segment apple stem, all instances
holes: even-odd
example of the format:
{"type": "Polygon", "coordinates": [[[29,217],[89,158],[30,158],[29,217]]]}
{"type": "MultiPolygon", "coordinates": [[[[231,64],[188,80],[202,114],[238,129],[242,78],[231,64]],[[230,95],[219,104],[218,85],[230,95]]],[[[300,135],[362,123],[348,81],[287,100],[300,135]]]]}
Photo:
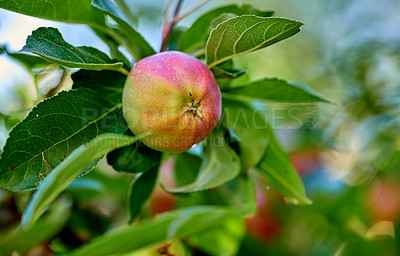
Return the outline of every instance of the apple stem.
{"type": "Polygon", "coordinates": [[[200,113],[202,112],[198,111],[198,107],[200,106],[201,100],[198,100],[195,104],[195,102],[192,96],[191,92],[189,92],[190,100],[191,98],[191,103],[188,103],[188,106],[186,111],[189,112],[193,113],[194,116],[196,116],[196,115],[203,119],[205,117],[200,113]]]}
{"type": "Polygon", "coordinates": [[[204,117],[201,113],[201,111],[200,113],[197,109],[195,112],[195,115],[199,116],[200,118],[204,119],[204,117]]]}
{"type": "Polygon", "coordinates": [[[204,119],[204,117],[200,111],[199,112],[198,107],[196,107],[189,105],[186,110],[186,112],[191,112],[195,118],[197,116],[203,119],[204,119]]]}

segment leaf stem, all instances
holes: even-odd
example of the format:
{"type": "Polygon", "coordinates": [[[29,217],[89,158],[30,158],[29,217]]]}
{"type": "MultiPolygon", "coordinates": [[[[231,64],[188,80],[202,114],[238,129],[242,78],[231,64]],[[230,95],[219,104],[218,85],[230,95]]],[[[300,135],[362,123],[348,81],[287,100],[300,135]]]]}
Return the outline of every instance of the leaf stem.
{"type": "Polygon", "coordinates": [[[171,1],[168,3],[164,13],[164,17],[162,33],[162,41],[160,51],[161,52],[166,50],[167,43],[173,29],[176,23],[177,22],[173,20],[177,17],[178,17],[179,12],[183,3],[183,0],[178,0],[178,1],[175,8],[172,20],[169,23],[168,20],[168,14],[170,6],[172,1],[171,1]]]}
{"type": "Polygon", "coordinates": [[[117,71],[127,76],[129,75],[129,71],[122,67],[116,70],[117,71]]]}

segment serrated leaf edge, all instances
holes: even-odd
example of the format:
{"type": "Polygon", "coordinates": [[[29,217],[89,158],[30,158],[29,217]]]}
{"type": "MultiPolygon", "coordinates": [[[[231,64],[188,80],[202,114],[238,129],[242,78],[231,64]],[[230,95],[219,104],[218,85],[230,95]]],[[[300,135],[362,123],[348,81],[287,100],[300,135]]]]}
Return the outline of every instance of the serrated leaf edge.
{"type": "MultiPolygon", "coordinates": [[[[116,105],[108,111],[106,112],[98,118],[92,121],[85,126],[80,129],[67,138],[64,139],[54,144],[50,147],[36,155],[32,156],[29,160],[23,163],[22,163],[15,167],[16,169],[20,167],[20,166],[28,163],[33,159],[37,157],[46,152],[55,146],[69,139],[86,128],[93,123],[98,121],[105,116],[111,113],[120,107],[121,107],[121,104],[117,104],[119,105],[116,105]]],[[[27,116],[24,120],[28,118],[33,115],[34,111],[38,108],[39,104],[40,104],[58,96],[58,95],[68,93],[66,92],[81,90],[79,89],[72,89],[64,91],[63,91],[58,94],[44,100],[37,105],[29,112],[27,116]]],[[[18,123],[10,132],[3,150],[4,152],[6,149],[7,143],[8,143],[12,135],[14,130],[18,127],[18,123]]],[[[8,181],[3,183],[5,184],[3,185],[7,185],[8,183],[12,178],[14,174],[12,175],[11,175],[8,181]]],[[[8,190],[10,190],[5,187],[0,187],[0,189],[8,190]]],[[[92,90],[84,88],[82,89],[87,90],[93,91],[92,90]]],[[[0,162],[2,158],[1,156],[0,160],[0,162]]],[[[25,174],[26,176],[26,171],[25,174]]],[[[26,189],[29,190],[31,189],[26,189]]]]}
{"type": "MultiPolygon", "coordinates": [[[[280,33],[269,39],[270,40],[272,40],[279,36],[283,33],[291,30],[294,28],[298,28],[301,32],[300,26],[304,25],[302,22],[281,17],[262,17],[254,15],[242,15],[240,16],[234,17],[226,20],[217,25],[211,32],[206,43],[206,48],[205,46],[206,50],[208,46],[208,44],[213,34],[218,28],[218,27],[227,22],[231,20],[243,17],[256,17],[264,19],[274,19],[278,18],[279,19],[283,19],[292,21],[299,24],[297,25],[299,26],[294,26],[294,27],[280,33]]],[[[209,68],[211,68],[236,56],[239,56],[259,49],[263,47],[263,44],[259,45],[259,46],[252,48],[248,50],[235,55],[231,55],[214,62],[207,64],[209,68]]],[[[222,39],[222,36],[221,36],[220,40],[214,52],[216,52],[218,49],[222,39]]],[[[207,56],[208,58],[207,50],[206,51],[206,60],[208,59],[207,56]]],[[[271,24],[268,28],[275,24],[277,23],[271,24]]],[[[236,41],[235,44],[237,43],[236,41]]]]}

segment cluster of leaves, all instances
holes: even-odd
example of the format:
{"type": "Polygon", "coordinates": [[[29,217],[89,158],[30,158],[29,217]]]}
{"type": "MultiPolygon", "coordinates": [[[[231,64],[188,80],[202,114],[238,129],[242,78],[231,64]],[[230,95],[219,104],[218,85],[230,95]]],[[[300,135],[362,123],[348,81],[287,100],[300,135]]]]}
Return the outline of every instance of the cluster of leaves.
{"type": "MultiPolygon", "coordinates": [[[[38,188],[23,215],[20,232],[28,232],[40,226],[39,218],[45,210],[73,180],[91,171],[106,153],[108,162],[118,171],[136,174],[129,191],[129,224],[137,218],[143,205],[151,194],[157,181],[158,171],[162,158],[161,153],[148,148],[139,142],[141,135],[135,137],[127,131],[121,112],[121,96],[128,69],[134,65],[119,49],[123,46],[136,62],[156,52],[135,29],[136,21],[121,8],[123,1],[89,0],[53,1],[36,0],[34,5],[26,1],[6,0],[0,2],[1,8],[32,16],[59,21],[89,25],[110,48],[111,57],[95,48],[83,46],[76,47],[66,42],[56,28],[37,28],[28,38],[22,52],[34,53],[42,58],[20,53],[10,53],[10,56],[24,62],[25,57],[31,63],[43,63],[43,59],[50,63],[80,70],[72,75],[73,89],[62,92],[39,103],[26,118],[12,129],[0,159],[0,189],[20,191],[38,188]],[[54,8],[43,8],[51,3],[54,8]]],[[[189,236],[238,216],[243,216],[254,212],[255,206],[253,185],[245,171],[252,167],[290,201],[301,204],[310,204],[301,181],[275,136],[264,115],[256,110],[253,103],[258,102],[304,103],[327,102],[325,98],[304,86],[273,78],[268,78],[233,86],[231,81],[247,72],[235,68],[232,58],[263,48],[297,34],[302,23],[284,18],[271,18],[272,12],[257,10],[248,5],[228,5],[204,13],[190,28],[175,33],[167,49],[182,51],[204,60],[214,74],[221,89],[223,101],[223,116],[220,124],[202,146],[202,151],[197,154],[185,153],[177,155],[174,170],[178,188],[164,188],[167,192],[177,195],[207,194],[210,189],[217,188],[226,192],[225,197],[231,199],[217,204],[202,199],[197,205],[193,203],[185,208],[161,215],[155,220],[146,220],[137,225],[130,225],[106,235],[74,251],[71,255],[106,255],[136,250],[165,240],[189,236]],[[207,143],[217,139],[224,143],[207,143]]]]}

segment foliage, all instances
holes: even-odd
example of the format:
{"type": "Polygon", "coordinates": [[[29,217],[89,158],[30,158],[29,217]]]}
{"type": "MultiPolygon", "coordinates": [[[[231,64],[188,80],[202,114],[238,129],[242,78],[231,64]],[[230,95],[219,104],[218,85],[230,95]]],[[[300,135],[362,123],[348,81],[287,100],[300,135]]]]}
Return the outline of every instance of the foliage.
{"type": "Polygon", "coordinates": [[[292,36],[300,32],[300,27],[302,23],[290,20],[279,18],[265,18],[252,15],[240,15],[242,16],[232,18],[225,21],[220,24],[213,29],[207,41],[206,50],[206,60],[209,67],[213,67],[230,59],[236,56],[251,52],[268,46],[292,36]]]}
{"type": "Polygon", "coordinates": [[[82,68],[88,70],[118,69],[122,67],[122,63],[112,63],[111,59],[105,54],[94,48],[82,46],[83,47],[75,47],[65,42],[57,29],[53,28],[44,28],[42,27],[32,32],[32,34],[27,39],[26,44],[23,48],[22,51],[34,53],[38,55],[52,63],[74,68],[82,68]]]}
{"type": "MultiPolygon", "coordinates": [[[[301,205],[312,203],[307,197],[301,180],[278,141],[265,115],[253,106],[259,102],[292,103],[327,103],[327,99],[304,85],[273,78],[267,78],[238,85],[231,82],[244,75],[247,71],[236,67],[232,60],[238,56],[258,50],[289,38],[300,32],[301,22],[283,18],[269,17],[274,13],[255,9],[249,5],[220,7],[203,15],[188,29],[176,28],[172,22],[171,37],[164,37],[170,50],[176,48],[202,58],[213,72],[220,86],[223,99],[223,116],[220,123],[207,140],[186,153],[174,155],[174,185],[161,183],[165,191],[176,196],[183,206],[171,212],[158,215],[156,219],[146,218],[145,205],[151,195],[157,192],[157,181],[162,164],[170,155],[161,153],[141,145],[139,141],[145,134],[130,134],[123,122],[121,112],[122,91],[128,70],[133,64],[128,59],[137,61],[156,52],[135,29],[137,19],[124,9],[123,1],[80,1],[35,0],[31,5],[22,0],[0,1],[0,8],[36,17],[64,22],[86,24],[110,47],[110,56],[92,47],[82,46],[76,47],[66,42],[56,28],[38,28],[29,36],[22,51],[39,55],[42,59],[29,55],[8,53],[30,68],[34,66],[36,61],[41,65],[45,61],[68,68],[80,68],[72,76],[73,84],[72,89],[63,91],[37,104],[24,119],[15,126],[10,133],[0,159],[0,188],[14,192],[37,189],[24,212],[20,226],[12,237],[26,237],[46,223],[47,227],[42,236],[31,242],[38,244],[49,238],[65,225],[65,219],[54,220],[50,212],[46,216],[40,217],[58,196],[84,184],[74,180],[87,173],[91,185],[106,182],[116,190],[118,186],[112,183],[112,179],[96,177],[96,173],[89,173],[106,154],[108,162],[116,171],[130,175],[135,174],[123,200],[129,213],[128,225],[100,236],[79,248],[69,248],[71,255],[105,255],[126,253],[174,239],[187,238],[203,250],[217,254],[225,252],[233,256],[240,248],[230,244],[237,243],[244,237],[243,216],[254,213],[256,207],[253,182],[257,183],[249,173],[248,169],[255,169],[260,175],[255,180],[265,180],[291,202],[301,205]],[[200,245],[215,240],[214,236],[222,237],[229,242],[225,247],[200,245]],[[224,236],[224,230],[233,230],[234,236],[224,236]],[[129,54],[128,58],[119,50],[124,47],[129,54]],[[208,228],[217,230],[211,234],[203,233],[208,228]]],[[[13,249],[23,254],[27,248],[12,244],[13,249]]],[[[64,253],[63,249],[57,250],[54,245],[56,253],[64,253]]],[[[54,204],[50,209],[59,207],[54,204]]]]}
{"type": "Polygon", "coordinates": [[[12,131],[3,152],[0,161],[1,171],[1,188],[16,191],[37,188],[39,182],[53,169],[57,166],[78,147],[88,142],[92,139],[103,133],[121,133],[121,127],[118,117],[118,105],[111,103],[94,91],[84,88],[80,89],[65,91],[38,104],[21,123],[18,124],[12,131]]]}

